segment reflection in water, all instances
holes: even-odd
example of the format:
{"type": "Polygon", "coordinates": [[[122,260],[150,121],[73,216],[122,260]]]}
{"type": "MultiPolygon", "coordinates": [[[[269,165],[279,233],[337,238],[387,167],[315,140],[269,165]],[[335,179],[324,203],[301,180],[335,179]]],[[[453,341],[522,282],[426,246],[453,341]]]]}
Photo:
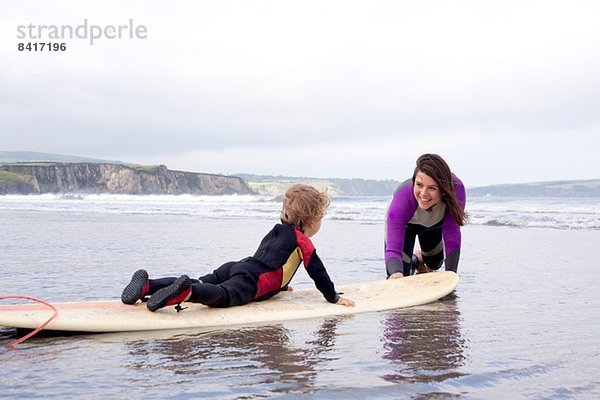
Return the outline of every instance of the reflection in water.
{"type": "Polygon", "coordinates": [[[145,369],[169,371],[177,381],[192,381],[198,383],[198,390],[221,398],[242,393],[294,393],[306,393],[314,389],[313,382],[317,375],[318,365],[327,361],[326,353],[333,350],[335,346],[337,324],[346,318],[325,318],[318,328],[302,343],[293,343],[297,333],[280,325],[221,330],[192,335],[180,335],[153,342],[143,340],[128,342],[129,350],[135,362],[126,367],[133,369],[145,369]]]}
{"type": "Polygon", "coordinates": [[[452,293],[436,303],[419,307],[399,310],[388,314],[383,326],[384,358],[391,361],[397,372],[383,376],[386,381],[397,383],[402,382],[437,382],[463,375],[455,370],[464,365],[465,360],[466,340],[461,336],[460,323],[460,313],[456,305],[456,295],[452,293]]]}

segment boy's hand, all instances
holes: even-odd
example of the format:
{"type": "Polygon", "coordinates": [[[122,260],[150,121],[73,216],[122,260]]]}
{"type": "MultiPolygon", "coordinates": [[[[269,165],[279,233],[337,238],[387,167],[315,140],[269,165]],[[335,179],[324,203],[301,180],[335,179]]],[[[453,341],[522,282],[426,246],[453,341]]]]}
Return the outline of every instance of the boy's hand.
{"type": "Polygon", "coordinates": [[[293,287],[289,286],[287,286],[286,291],[292,292],[294,291],[293,287]]]}
{"type": "Polygon", "coordinates": [[[341,305],[354,307],[355,305],[354,301],[351,300],[347,298],[343,297],[340,296],[340,297],[336,304],[341,305]]]}

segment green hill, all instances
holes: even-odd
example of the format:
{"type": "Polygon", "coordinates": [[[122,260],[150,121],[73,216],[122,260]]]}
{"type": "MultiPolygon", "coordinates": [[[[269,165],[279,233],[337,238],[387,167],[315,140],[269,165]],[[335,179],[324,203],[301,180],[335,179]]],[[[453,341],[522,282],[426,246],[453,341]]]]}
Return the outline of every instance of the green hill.
{"type": "Polygon", "coordinates": [[[468,189],[468,194],[472,196],[494,196],[517,197],[600,197],[600,179],[594,179],[590,180],[579,180],[557,181],[542,182],[518,184],[508,184],[487,186],[468,189]]]}
{"type": "Polygon", "coordinates": [[[36,152],[26,151],[14,151],[10,152],[6,151],[0,151],[0,163],[31,162],[46,162],[91,163],[102,163],[121,164],[125,164],[125,162],[109,160],[104,160],[86,157],[56,154],[36,152]]]}
{"type": "Polygon", "coordinates": [[[321,190],[327,190],[328,194],[335,196],[387,196],[392,194],[400,183],[398,181],[388,180],[353,179],[331,178],[295,177],[264,175],[256,175],[239,173],[234,175],[247,181],[250,187],[254,190],[262,194],[271,195],[279,195],[284,193],[288,186],[294,183],[303,183],[312,185],[321,190]]]}

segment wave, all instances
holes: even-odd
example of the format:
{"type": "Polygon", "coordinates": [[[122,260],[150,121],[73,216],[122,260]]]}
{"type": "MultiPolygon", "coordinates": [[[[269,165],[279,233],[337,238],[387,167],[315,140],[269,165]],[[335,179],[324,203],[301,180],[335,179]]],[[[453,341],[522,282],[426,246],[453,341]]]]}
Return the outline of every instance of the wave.
{"type": "Polygon", "coordinates": [[[262,202],[268,202],[275,201],[276,197],[272,196],[258,195],[240,195],[236,194],[215,196],[209,195],[191,195],[187,194],[175,195],[141,195],[119,194],[93,194],[71,193],[58,193],[54,194],[24,195],[4,195],[0,196],[0,202],[12,201],[41,202],[59,200],[75,200],[112,203],[118,202],[135,203],[146,203],[155,202],[160,203],[164,202],[171,203],[184,203],[188,202],[197,203],[239,203],[262,202]]]}
{"type": "Polygon", "coordinates": [[[468,211],[473,212],[521,213],[532,214],[579,214],[600,215],[600,198],[587,198],[583,199],[579,198],[494,198],[491,200],[487,198],[476,197],[468,200],[468,211]]]}
{"type": "MultiPolygon", "coordinates": [[[[157,215],[185,215],[203,218],[247,219],[252,218],[278,220],[281,206],[281,199],[273,196],[251,195],[200,196],[190,195],[126,195],[104,194],[45,194],[43,195],[10,195],[0,196],[0,210],[69,213],[95,213],[157,215]]],[[[492,202],[487,198],[474,198],[469,200],[467,210],[470,216],[470,224],[475,225],[509,227],[532,227],[566,229],[600,229],[600,199],[534,199],[494,198],[492,202]]],[[[340,221],[353,221],[359,223],[383,223],[387,206],[389,201],[389,197],[333,197],[331,206],[325,218],[340,221]]]]}
{"type": "Polygon", "coordinates": [[[518,224],[506,221],[500,221],[496,219],[493,219],[480,223],[480,225],[492,226],[511,227],[519,227],[519,225],[518,224]]]}

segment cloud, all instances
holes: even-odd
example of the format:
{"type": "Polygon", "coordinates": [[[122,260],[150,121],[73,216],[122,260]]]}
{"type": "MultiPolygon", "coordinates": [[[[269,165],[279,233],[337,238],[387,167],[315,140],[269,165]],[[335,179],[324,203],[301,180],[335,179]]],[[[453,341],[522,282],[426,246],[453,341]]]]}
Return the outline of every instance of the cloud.
{"type": "Polygon", "coordinates": [[[482,165],[465,164],[465,173],[480,181],[501,182],[512,178],[510,153],[521,154],[521,148],[537,150],[520,158],[528,163],[526,177],[546,179],[547,174],[536,166],[552,158],[555,167],[547,167],[557,176],[590,156],[600,143],[594,134],[600,124],[600,55],[597,50],[600,34],[596,19],[600,4],[581,1],[440,2],[354,1],[303,2],[281,1],[179,2],[175,5],[155,2],[103,2],[69,3],[54,1],[45,5],[24,1],[0,18],[4,26],[14,29],[19,23],[78,24],[85,18],[96,24],[117,24],[132,18],[149,29],[147,40],[98,41],[93,47],[84,41],[69,41],[67,54],[24,54],[4,50],[8,65],[0,66],[0,119],[3,131],[12,133],[5,150],[31,150],[62,153],[173,164],[171,160],[208,171],[310,174],[324,171],[387,178],[399,159],[409,171],[418,153],[433,148],[458,162],[475,158],[473,150],[492,156],[481,156],[482,165]],[[293,168],[284,162],[295,155],[316,156],[310,163],[296,161],[293,168]],[[571,148],[578,158],[559,157],[562,148],[571,148]]]}

